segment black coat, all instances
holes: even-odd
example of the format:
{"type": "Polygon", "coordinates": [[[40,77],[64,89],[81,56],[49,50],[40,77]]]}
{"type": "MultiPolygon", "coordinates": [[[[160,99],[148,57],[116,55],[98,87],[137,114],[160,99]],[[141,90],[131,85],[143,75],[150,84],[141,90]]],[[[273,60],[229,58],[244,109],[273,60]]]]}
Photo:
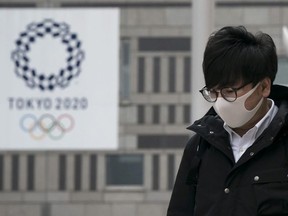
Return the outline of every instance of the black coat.
{"type": "Polygon", "coordinates": [[[237,163],[235,162],[229,139],[229,135],[223,128],[223,122],[212,109],[201,119],[197,121],[188,128],[196,133],[189,141],[185,148],[176,179],[168,209],[167,216],[259,216],[257,215],[273,216],[288,215],[288,107],[288,88],[281,86],[273,86],[270,96],[278,107],[278,112],[268,127],[244,153],[237,163]],[[205,146],[202,151],[201,156],[199,156],[199,146],[205,146]]]}

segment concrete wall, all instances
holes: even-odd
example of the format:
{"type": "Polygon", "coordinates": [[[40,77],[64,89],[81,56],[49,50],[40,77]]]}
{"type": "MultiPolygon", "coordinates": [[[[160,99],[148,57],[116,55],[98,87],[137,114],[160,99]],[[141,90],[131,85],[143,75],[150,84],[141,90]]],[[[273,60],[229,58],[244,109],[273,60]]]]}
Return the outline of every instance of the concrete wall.
{"type": "MultiPolygon", "coordinates": [[[[130,60],[129,71],[130,95],[128,101],[120,101],[120,130],[119,134],[120,148],[117,152],[1,152],[0,156],[3,160],[0,165],[0,216],[93,216],[97,215],[106,216],[145,216],[149,215],[158,216],[165,215],[166,210],[171,191],[171,186],[167,177],[173,173],[174,178],[181,159],[182,149],[164,149],[138,150],[138,135],[192,135],[184,129],[189,123],[183,121],[183,107],[191,103],[190,92],[183,92],[183,58],[190,58],[190,50],[183,50],[179,52],[169,51],[158,51],[144,52],[139,49],[139,40],[144,37],[149,38],[166,37],[175,38],[179,37],[190,38],[192,25],[191,16],[190,0],[148,0],[139,2],[135,0],[14,0],[0,0],[0,7],[24,7],[28,6],[43,7],[84,7],[121,6],[121,24],[120,28],[121,40],[127,40],[129,44],[130,60]],[[106,155],[113,154],[141,154],[144,158],[144,184],[140,187],[111,187],[106,184],[105,175],[106,170],[105,161],[106,155]],[[89,190],[89,158],[91,154],[97,155],[97,190],[89,190]],[[171,93],[167,88],[168,77],[167,73],[170,56],[176,59],[176,91],[171,93]],[[138,61],[141,57],[146,59],[145,92],[137,92],[138,61]],[[153,61],[155,57],[161,60],[161,88],[159,93],[153,92],[153,61]],[[67,188],[59,191],[59,155],[64,155],[67,160],[67,173],[65,184],[67,188]],[[81,189],[76,191],[74,187],[75,153],[82,158],[81,189]],[[27,187],[29,167],[27,162],[29,155],[34,157],[34,189],[30,191],[27,187]],[[153,189],[155,181],[153,159],[154,154],[159,156],[158,178],[159,188],[153,189]],[[168,123],[168,108],[171,104],[176,106],[175,121],[172,125],[168,123]],[[144,123],[139,124],[137,119],[138,105],[143,105],[146,113],[144,123]],[[153,105],[160,105],[160,118],[159,123],[153,124],[153,105]],[[174,170],[170,170],[167,165],[169,154],[174,156],[174,170]],[[18,172],[12,170],[17,166],[18,172]]],[[[258,1],[223,0],[216,1],[215,18],[215,29],[228,25],[243,25],[253,32],[264,31],[272,36],[276,44],[279,56],[283,55],[281,30],[283,25],[288,25],[288,1],[258,1]]]]}
{"type": "Polygon", "coordinates": [[[168,184],[170,174],[174,179],[181,159],[182,151],[161,150],[143,151],[136,151],[96,152],[24,152],[8,152],[0,154],[0,216],[51,216],[90,216],[94,215],[115,216],[131,216],[164,215],[166,210],[171,191],[171,185],[168,184]],[[112,154],[143,155],[143,184],[131,186],[118,186],[108,185],[105,178],[107,169],[106,162],[106,157],[112,154]],[[97,156],[96,177],[95,181],[96,187],[93,189],[90,188],[90,175],[92,174],[89,160],[91,155],[97,156]],[[75,169],[75,155],[80,155],[81,159],[81,173],[80,186],[75,188],[75,180],[79,174],[75,169]],[[65,157],[66,165],[64,177],[60,172],[60,157],[65,157]],[[159,159],[159,173],[155,175],[153,164],[153,159],[156,155],[159,159]],[[33,156],[34,160],[28,169],[27,165],[29,157],[33,156]],[[172,169],[168,162],[168,157],[173,157],[172,169]],[[33,176],[28,179],[30,173],[33,168],[33,176]],[[60,183],[62,177],[65,181],[60,183]],[[61,189],[61,184],[65,186],[61,189]]]}

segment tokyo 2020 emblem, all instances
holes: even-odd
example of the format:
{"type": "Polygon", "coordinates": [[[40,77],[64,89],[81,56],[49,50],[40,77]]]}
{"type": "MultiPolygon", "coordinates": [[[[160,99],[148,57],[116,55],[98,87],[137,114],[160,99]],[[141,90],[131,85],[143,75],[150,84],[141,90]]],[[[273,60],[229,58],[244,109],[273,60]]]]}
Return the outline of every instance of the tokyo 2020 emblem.
{"type": "Polygon", "coordinates": [[[84,52],[82,49],[82,43],[79,39],[76,33],[70,32],[70,26],[66,23],[58,23],[51,19],[46,19],[41,22],[33,22],[27,25],[26,30],[21,33],[16,41],[16,49],[12,51],[11,57],[14,63],[16,75],[24,81],[29,88],[33,89],[37,88],[43,91],[51,91],[58,87],[59,88],[64,88],[68,86],[72,79],[76,78],[80,74],[82,61],[84,60],[84,52]],[[31,60],[29,57],[29,52],[35,43],[40,40],[44,40],[49,36],[56,40],[60,40],[67,53],[67,56],[65,60],[66,65],[64,65],[56,71],[50,72],[47,74],[31,65],[31,60]]]}
{"type": "Polygon", "coordinates": [[[65,134],[71,131],[74,127],[74,120],[72,116],[68,114],[64,114],[60,115],[56,118],[56,117],[52,115],[47,113],[48,114],[42,114],[41,116],[37,117],[36,115],[32,114],[26,114],[21,118],[20,123],[20,127],[23,131],[28,133],[34,140],[41,140],[45,138],[45,137],[49,137],[54,140],[58,140],[62,138],[65,134]]]}

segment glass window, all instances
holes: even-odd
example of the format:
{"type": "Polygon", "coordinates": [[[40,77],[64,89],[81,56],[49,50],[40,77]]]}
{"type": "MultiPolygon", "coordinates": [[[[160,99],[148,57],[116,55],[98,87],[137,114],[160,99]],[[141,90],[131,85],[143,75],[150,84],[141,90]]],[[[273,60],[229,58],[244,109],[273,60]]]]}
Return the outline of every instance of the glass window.
{"type": "Polygon", "coordinates": [[[159,124],[160,122],[160,106],[158,105],[153,105],[153,113],[152,111],[153,115],[153,120],[152,118],[153,124],[159,124]]]}
{"type": "Polygon", "coordinates": [[[138,60],[138,88],[137,86],[138,90],[139,93],[143,93],[145,90],[145,61],[144,57],[139,57],[138,60]]]}
{"type": "Polygon", "coordinates": [[[153,171],[152,172],[153,175],[152,180],[152,189],[155,190],[159,190],[159,162],[160,164],[159,159],[160,161],[159,156],[160,155],[153,155],[152,164],[153,167],[152,168],[153,171]]]}
{"type": "Polygon", "coordinates": [[[58,184],[59,190],[62,191],[66,190],[66,176],[67,166],[66,159],[66,155],[62,154],[60,156],[59,154],[58,169],[59,167],[58,174],[59,175],[58,184]]]}
{"type": "Polygon", "coordinates": [[[170,57],[169,60],[169,75],[168,86],[169,84],[168,88],[169,92],[175,92],[176,77],[176,62],[175,57],[170,57]]]}
{"type": "Polygon", "coordinates": [[[145,122],[145,109],[144,105],[138,105],[137,108],[138,112],[137,112],[138,114],[138,118],[137,116],[138,122],[138,124],[144,124],[145,122]]]}
{"type": "Polygon", "coordinates": [[[175,105],[169,105],[168,108],[168,123],[171,124],[175,123],[176,108],[175,105]]]}
{"type": "Polygon", "coordinates": [[[153,60],[153,92],[157,93],[160,92],[160,86],[161,74],[160,76],[161,64],[160,59],[159,57],[155,57],[153,60]]]}
{"type": "Polygon", "coordinates": [[[143,155],[137,154],[132,155],[124,154],[122,155],[107,155],[106,158],[106,181],[107,185],[112,186],[116,186],[143,185],[143,155]]]}
{"type": "Polygon", "coordinates": [[[34,190],[35,182],[35,156],[33,155],[28,155],[27,158],[27,189],[28,191],[32,191],[34,190]]]}
{"type": "Polygon", "coordinates": [[[129,39],[123,39],[121,40],[120,59],[120,97],[121,101],[129,101],[130,99],[130,43],[129,39]]]}
{"type": "Polygon", "coordinates": [[[288,58],[280,57],[278,60],[278,70],[274,83],[277,84],[288,85],[288,58]]]}
{"type": "Polygon", "coordinates": [[[97,184],[97,156],[96,154],[92,154],[91,156],[90,154],[90,190],[92,191],[96,190],[97,184]]]}
{"type": "Polygon", "coordinates": [[[186,123],[190,123],[191,121],[191,113],[190,115],[191,111],[191,107],[190,104],[187,104],[183,106],[183,122],[186,123]]]}

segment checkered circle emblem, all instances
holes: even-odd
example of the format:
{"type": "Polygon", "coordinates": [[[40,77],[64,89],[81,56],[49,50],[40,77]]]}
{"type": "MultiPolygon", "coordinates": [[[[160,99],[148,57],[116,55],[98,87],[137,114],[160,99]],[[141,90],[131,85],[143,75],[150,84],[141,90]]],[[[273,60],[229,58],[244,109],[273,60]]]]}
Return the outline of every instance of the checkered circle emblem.
{"type": "Polygon", "coordinates": [[[27,86],[33,89],[38,88],[43,91],[51,91],[58,87],[60,88],[64,88],[68,86],[71,80],[78,76],[80,74],[82,61],[84,60],[84,52],[81,47],[82,44],[78,37],[76,33],[71,33],[69,25],[65,23],[58,23],[50,19],[45,19],[44,21],[37,23],[34,22],[29,24],[24,32],[20,33],[19,37],[16,41],[16,49],[12,51],[11,57],[15,65],[15,72],[17,76],[23,79],[27,86]],[[37,68],[33,68],[30,64],[30,60],[28,54],[32,47],[38,40],[44,39],[48,36],[50,36],[54,39],[59,39],[64,46],[67,53],[66,64],[61,69],[60,67],[58,71],[54,71],[50,74],[46,74],[42,71],[38,71],[37,68]]]}

